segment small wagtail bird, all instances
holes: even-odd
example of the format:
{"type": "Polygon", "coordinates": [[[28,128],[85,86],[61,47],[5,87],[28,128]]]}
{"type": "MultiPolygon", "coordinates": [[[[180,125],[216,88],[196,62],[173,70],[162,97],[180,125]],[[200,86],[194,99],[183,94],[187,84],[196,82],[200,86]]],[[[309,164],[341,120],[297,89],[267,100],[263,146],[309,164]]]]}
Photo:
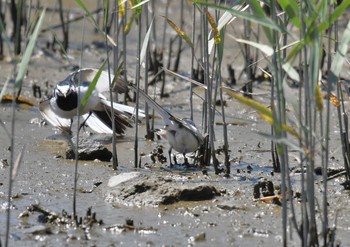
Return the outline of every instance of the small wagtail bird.
{"type": "MultiPolygon", "coordinates": [[[[84,107],[78,110],[85,95],[98,70],[88,68],[84,68],[71,73],[67,78],[57,84],[54,89],[53,95],[48,99],[40,102],[39,109],[44,118],[51,124],[62,129],[70,128],[74,117],[78,116],[82,116],[84,120],[83,124],[87,124],[90,128],[98,133],[102,133],[113,134],[113,129],[112,131],[111,102],[101,93],[109,91],[109,77],[108,73],[103,71],[98,79],[96,85],[84,107]]],[[[135,111],[134,107],[113,103],[113,111],[115,123],[115,130],[116,134],[123,134],[127,127],[133,127],[130,123],[130,119],[135,111]]],[[[127,84],[117,78],[113,91],[117,93],[124,93],[127,89],[127,84]]]]}
{"type": "Polygon", "coordinates": [[[162,107],[143,91],[139,89],[132,85],[130,85],[133,90],[137,92],[138,91],[148,104],[158,112],[162,118],[166,126],[163,129],[155,130],[156,134],[163,138],[167,140],[170,146],[168,153],[169,154],[170,164],[172,166],[171,154],[173,149],[180,153],[184,155],[184,164],[188,164],[188,161],[186,157],[186,153],[194,152],[198,150],[204,141],[204,137],[199,131],[192,120],[187,118],[181,119],[177,118],[171,114],[162,107]]]}

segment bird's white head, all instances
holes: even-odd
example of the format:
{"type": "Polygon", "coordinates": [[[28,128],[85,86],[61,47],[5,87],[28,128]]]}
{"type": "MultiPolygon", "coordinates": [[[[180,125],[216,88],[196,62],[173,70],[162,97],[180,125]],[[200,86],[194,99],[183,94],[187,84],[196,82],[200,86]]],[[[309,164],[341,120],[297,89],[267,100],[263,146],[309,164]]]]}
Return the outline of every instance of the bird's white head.
{"type": "Polygon", "coordinates": [[[58,83],[55,88],[54,91],[56,97],[65,97],[65,98],[72,93],[75,92],[75,88],[73,84],[68,81],[63,81],[59,83],[58,83]]]}

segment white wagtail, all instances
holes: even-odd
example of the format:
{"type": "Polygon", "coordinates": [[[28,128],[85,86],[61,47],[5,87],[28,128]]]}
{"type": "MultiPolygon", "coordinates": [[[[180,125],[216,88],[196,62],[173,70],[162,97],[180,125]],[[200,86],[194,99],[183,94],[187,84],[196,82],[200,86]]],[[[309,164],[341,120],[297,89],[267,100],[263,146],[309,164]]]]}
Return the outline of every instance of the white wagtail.
{"type": "MultiPolygon", "coordinates": [[[[143,91],[140,89],[138,90],[134,85],[130,85],[134,91],[139,91],[140,94],[151,107],[155,109],[162,118],[166,126],[162,129],[155,130],[156,134],[168,141],[170,148],[168,152],[170,161],[170,165],[172,166],[171,154],[173,149],[180,153],[184,155],[184,164],[188,164],[188,161],[186,157],[186,153],[194,152],[198,150],[204,141],[204,137],[199,131],[192,120],[187,118],[181,119],[177,118],[171,114],[162,107],[143,91]]],[[[176,164],[176,158],[175,161],[176,164]]]]}
{"type": "MultiPolygon", "coordinates": [[[[53,95],[48,99],[40,102],[39,109],[41,113],[48,122],[55,126],[63,129],[70,128],[74,117],[78,115],[78,114],[84,118],[83,124],[87,124],[91,129],[99,133],[105,133],[112,134],[111,102],[101,93],[109,91],[109,77],[108,73],[103,71],[100,76],[93,91],[88,99],[87,103],[83,108],[78,110],[85,95],[98,70],[88,68],[84,68],[72,73],[65,79],[57,84],[54,89],[53,95]]],[[[115,122],[115,130],[117,134],[123,134],[127,127],[133,127],[130,123],[130,118],[134,112],[134,107],[113,103],[113,110],[115,122]]],[[[127,89],[127,84],[117,79],[113,91],[119,93],[124,93],[127,89]]]]}

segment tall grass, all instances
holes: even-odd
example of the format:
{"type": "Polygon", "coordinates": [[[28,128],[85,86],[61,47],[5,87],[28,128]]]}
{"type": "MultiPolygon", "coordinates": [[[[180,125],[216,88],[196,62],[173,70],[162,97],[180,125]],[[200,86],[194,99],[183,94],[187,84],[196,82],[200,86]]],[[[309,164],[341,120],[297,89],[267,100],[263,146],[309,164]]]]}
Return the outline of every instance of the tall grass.
{"type": "MultiPolygon", "coordinates": [[[[24,146],[18,156],[17,160],[14,160],[15,148],[15,133],[16,111],[16,105],[17,99],[21,92],[23,81],[28,68],[29,62],[33,52],[45,15],[45,8],[39,16],[39,12],[31,21],[36,24],[30,36],[29,41],[26,45],[25,50],[21,56],[19,61],[19,65],[17,73],[15,77],[12,94],[12,109],[11,130],[9,133],[4,126],[2,126],[9,135],[10,137],[10,145],[11,149],[10,158],[10,167],[9,171],[8,192],[7,199],[6,216],[7,214],[6,221],[5,246],[9,246],[10,229],[12,192],[14,180],[15,180],[23,156],[24,150],[24,146]]],[[[23,17],[19,17],[15,19],[17,20],[15,27],[16,31],[15,48],[15,54],[19,54],[21,50],[20,28],[21,24],[21,18],[23,17]]],[[[20,1],[20,9],[22,9],[22,3],[24,2],[20,1]]],[[[22,16],[22,12],[18,12],[17,15],[22,16]]],[[[6,90],[6,86],[4,84],[4,90],[6,90]]]]}
{"type": "MultiPolygon", "coordinates": [[[[208,133],[202,165],[213,165],[216,175],[221,173],[215,145],[218,137],[215,124],[216,112],[221,112],[223,127],[225,176],[230,176],[229,138],[227,129],[226,116],[232,114],[223,104],[226,92],[242,103],[254,108],[263,119],[271,125],[272,133],[266,135],[272,140],[271,151],[275,161],[274,170],[280,174],[282,199],[282,246],[289,246],[288,230],[299,237],[302,246],[334,246],[334,228],[330,227],[329,211],[327,201],[327,173],[329,156],[330,115],[333,104],[337,105],[342,148],[347,182],[350,176],[349,166],[350,158],[348,120],[345,112],[341,85],[338,81],[340,76],[350,38],[350,24],[342,31],[337,25],[337,21],[350,5],[350,1],[343,1],[339,6],[329,0],[318,1],[274,0],[260,1],[205,1],[193,0],[190,4],[183,0],[179,3],[181,16],[191,12],[192,18],[189,29],[183,22],[183,18],[176,18],[169,13],[173,1],[167,1],[163,13],[158,9],[154,1],[141,0],[125,1],[103,1],[104,17],[103,26],[81,0],[76,0],[77,5],[84,11],[98,32],[105,36],[105,43],[113,45],[113,70],[109,62],[110,51],[106,44],[107,68],[110,74],[122,66],[124,79],[128,80],[126,68],[129,61],[135,64],[134,76],[137,87],[141,85],[141,73],[144,68],[144,86],[147,93],[150,59],[153,49],[160,49],[163,55],[161,63],[166,67],[161,70],[161,97],[166,96],[165,84],[169,82],[170,75],[184,79],[174,71],[189,70],[180,65],[184,53],[189,47],[191,58],[190,76],[184,80],[192,82],[189,92],[191,115],[193,119],[193,87],[199,82],[193,82],[195,67],[202,71],[205,94],[203,100],[203,133],[208,133]],[[244,68],[248,81],[245,97],[222,86],[223,77],[222,66],[225,53],[231,52],[223,41],[231,33],[230,25],[238,20],[244,23],[244,35],[234,41],[239,44],[243,55],[240,59],[245,63],[244,68]],[[271,109],[253,100],[252,87],[256,71],[253,67],[258,61],[258,55],[263,57],[271,73],[271,109]],[[292,192],[295,186],[291,180],[289,155],[291,147],[299,151],[298,157],[301,174],[301,204],[296,204],[292,192]],[[323,198],[316,198],[314,168],[319,159],[323,172],[323,198]],[[126,41],[131,32],[137,32],[136,43],[136,58],[126,53],[132,44],[126,41]],[[321,71],[324,46],[327,53],[327,71],[321,71]],[[288,80],[293,80],[298,86],[297,90],[288,87],[288,80]],[[294,114],[297,120],[293,123],[289,122],[289,114],[294,114]],[[215,104],[220,97],[222,106],[218,109],[215,104]],[[173,49],[176,40],[179,43],[175,53],[173,49]],[[175,30],[175,35],[169,35],[169,30],[175,30]],[[298,206],[302,215],[295,214],[298,206]],[[286,112],[288,107],[292,109],[292,113],[286,112]],[[323,100],[322,89],[327,97],[323,100]],[[110,29],[110,23],[114,23],[114,28],[110,29]],[[322,74],[324,83],[320,84],[322,74]]],[[[19,95],[22,82],[44,14],[39,19],[21,61],[21,66],[17,74],[14,96],[19,95]]],[[[13,167],[13,149],[11,149],[11,167],[9,185],[8,220],[5,246],[8,245],[10,210],[13,167]]],[[[62,14],[63,5],[59,0],[65,50],[69,47],[68,36],[69,27],[62,14]]],[[[138,128],[136,123],[134,151],[134,168],[139,167],[138,128]]],[[[113,168],[117,169],[118,164],[115,140],[113,138],[113,168]]],[[[14,124],[10,134],[14,145],[14,124]]],[[[75,196],[72,210],[76,216],[75,196]]],[[[150,129],[149,118],[147,120],[147,133],[150,129]]],[[[75,184],[77,177],[77,163],[75,173],[75,184]]],[[[159,69],[154,76],[158,78],[159,69]]],[[[136,106],[139,98],[136,94],[136,106]]],[[[15,111],[13,117],[13,125],[15,120],[15,111]]],[[[22,22],[16,18],[17,24],[22,22]]],[[[3,32],[2,21],[0,27],[3,32]]]]}
{"type": "MultiPolygon", "coordinates": [[[[317,148],[320,148],[322,166],[325,182],[329,154],[328,148],[330,101],[326,100],[326,107],[324,108],[319,86],[320,68],[322,57],[322,46],[326,32],[346,9],[349,3],[344,2],[332,11],[333,6],[330,2],[324,1],[317,3],[310,1],[300,2],[280,0],[277,4],[274,0],[264,2],[269,8],[269,13],[265,12],[259,1],[250,1],[246,3],[249,7],[241,11],[234,5],[221,5],[204,1],[193,1],[193,14],[198,8],[200,13],[199,17],[201,34],[199,41],[200,57],[196,58],[194,46],[192,49],[192,57],[204,71],[204,82],[207,88],[204,103],[204,132],[209,133],[209,138],[206,144],[206,163],[209,164],[211,160],[216,172],[219,173],[215,150],[215,131],[214,127],[215,109],[214,101],[217,96],[218,91],[215,85],[219,85],[221,78],[221,70],[222,52],[225,48],[224,43],[218,42],[212,51],[208,49],[209,45],[208,40],[210,29],[215,30],[215,23],[210,27],[207,13],[209,8],[217,9],[217,16],[222,16],[224,12],[244,20],[248,31],[243,38],[237,41],[243,44],[248,77],[253,78],[256,70],[248,69],[251,65],[251,47],[264,54],[272,75],[271,104],[271,110],[266,113],[258,112],[272,125],[272,154],[276,156],[275,171],[281,173],[281,184],[283,212],[282,217],[282,226],[283,246],[287,246],[287,226],[291,224],[300,238],[303,246],[314,246],[319,245],[321,240],[323,245],[332,244],[327,233],[329,229],[327,209],[327,183],[324,182],[323,202],[318,206],[314,198],[315,194],[314,173],[315,161],[318,156],[317,148]],[[294,143],[289,140],[290,136],[294,136],[298,142],[301,173],[302,202],[301,207],[302,216],[298,217],[295,213],[295,207],[292,195],[293,185],[291,181],[288,151],[290,146],[296,147],[294,143]],[[258,42],[250,40],[252,29],[257,26],[261,26],[267,43],[263,45],[260,38],[258,42]],[[297,124],[298,130],[293,129],[287,121],[286,108],[287,104],[291,106],[298,120],[297,124]],[[298,98],[287,85],[288,78],[292,78],[299,86],[298,98]],[[322,219],[321,236],[318,227],[316,207],[323,212],[322,219]],[[292,66],[298,63],[297,69],[292,66]],[[292,216],[288,219],[289,210],[292,216]]],[[[328,73],[326,90],[329,95],[330,90],[335,86],[344,58],[340,57],[341,51],[339,49],[333,62],[329,59],[328,73]]],[[[176,25],[166,11],[165,18],[170,25],[189,46],[195,44],[195,32],[196,28],[192,28],[192,41],[184,31],[182,24],[176,25]]],[[[240,98],[242,102],[264,111],[261,107],[250,101],[240,98]]],[[[219,28],[223,39],[225,34],[225,26],[231,21],[227,21],[219,28]]],[[[225,153],[225,161],[227,176],[230,172],[227,153],[225,153]]],[[[165,29],[162,42],[163,53],[165,49],[165,29]]],[[[333,37],[328,36],[328,46],[332,46],[333,37]]],[[[343,32],[344,40],[341,44],[345,46],[347,33],[343,32]]],[[[224,128],[224,139],[227,144],[227,132],[224,128]]],[[[348,152],[344,150],[344,159],[347,159],[348,152]]],[[[224,108],[220,109],[225,119],[224,108]]],[[[168,53],[173,53],[170,45],[168,53]]],[[[247,95],[251,97],[251,87],[247,95]]],[[[225,145],[225,152],[229,147],[225,145]]],[[[168,70],[170,62],[168,58],[168,70]]],[[[345,119],[340,120],[346,123],[345,119]]]]}
{"type": "MultiPolygon", "coordinates": [[[[241,42],[252,45],[271,58],[267,58],[272,76],[271,110],[272,118],[265,116],[272,125],[273,129],[273,137],[277,144],[277,152],[280,160],[282,203],[283,207],[282,220],[283,247],[288,245],[287,234],[287,226],[292,225],[295,231],[300,238],[302,246],[326,246],[335,244],[328,234],[330,230],[328,217],[327,194],[327,174],[329,151],[328,146],[329,132],[330,98],[327,98],[326,109],[322,108],[324,104],[320,92],[320,70],[322,58],[322,46],[326,32],[349,6],[349,2],[342,2],[339,6],[335,6],[328,1],[321,1],[316,3],[312,1],[280,1],[277,5],[275,1],[265,1],[270,9],[270,15],[266,14],[258,1],[249,1],[250,11],[242,13],[226,7],[206,2],[194,1],[200,4],[224,11],[228,11],[239,17],[262,26],[268,44],[272,49],[268,48],[264,45],[247,40],[241,42]],[[299,155],[301,174],[301,217],[295,214],[295,207],[292,195],[293,185],[291,181],[288,154],[289,147],[295,145],[288,139],[287,117],[286,104],[291,105],[298,120],[299,132],[297,136],[300,151],[299,155]],[[324,177],[322,204],[317,204],[315,196],[315,182],[314,173],[315,163],[318,158],[318,152],[320,155],[324,177]],[[289,76],[299,83],[299,91],[297,95],[286,85],[289,76]],[[292,43],[296,41],[298,42],[287,50],[282,49],[281,37],[286,37],[285,41],[292,43]],[[300,63],[296,69],[291,65],[296,63],[300,63]],[[318,215],[323,219],[319,223],[318,215]],[[324,212],[320,216],[318,212],[324,212]],[[286,215],[292,215],[289,219],[286,215]]],[[[343,39],[340,43],[343,49],[335,49],[336,55],[333,60],[329,57],[328,63],[332,64],[326,72],[327,84],[326,91],[329,96],[331,88],[338,87],[338,92],[341,92],[338,81],[344,58],[349,37],[346,29],[342,34],[343,39]]],[[[258,104],[240,97],[232,92],[230,94],[244,103],[257,109],[258,104]]],[[[334,46],[332,42],[333,38],[328,35],[328,46],[334,46]]],[[[347,143],[348,135],[342,141],[347,143]]],[[[344,151],[344,160],[348,154],[344,151]]],[[[260,114],[265,110],[261,109],[260,114]]]]}

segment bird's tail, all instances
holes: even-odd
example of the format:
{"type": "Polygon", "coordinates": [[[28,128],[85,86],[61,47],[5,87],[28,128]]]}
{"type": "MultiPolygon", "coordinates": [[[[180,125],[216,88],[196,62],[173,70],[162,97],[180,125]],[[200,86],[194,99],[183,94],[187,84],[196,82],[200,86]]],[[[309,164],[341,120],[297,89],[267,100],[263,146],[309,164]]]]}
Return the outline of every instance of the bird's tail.
{"type": "Polygon", "coordinates": [[[129,84],[129,87],[134,91],[137,93],[137,91],[151,107],[160,114],[164,121],[168,121],[167,120],[172,118],[172,115],[161,106],[147,94],[142,90],[138,88],[131,84],[129,84]]]}

